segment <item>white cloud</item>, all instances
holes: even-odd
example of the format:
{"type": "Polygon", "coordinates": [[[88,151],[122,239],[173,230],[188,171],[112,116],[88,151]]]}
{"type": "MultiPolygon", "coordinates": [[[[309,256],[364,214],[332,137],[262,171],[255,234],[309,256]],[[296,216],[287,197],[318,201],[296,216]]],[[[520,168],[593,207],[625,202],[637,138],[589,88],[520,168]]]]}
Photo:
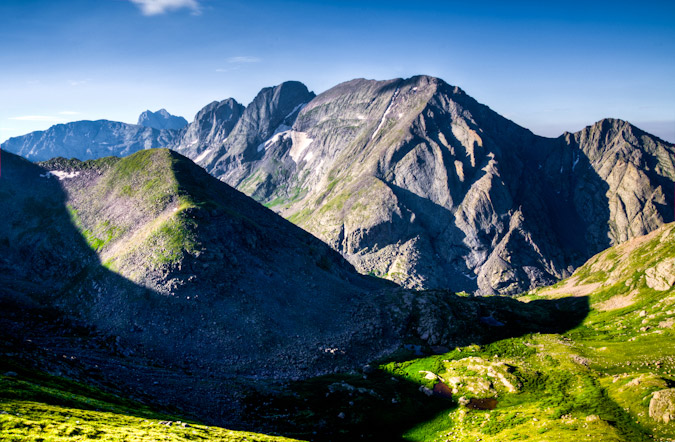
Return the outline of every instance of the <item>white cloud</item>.
{"type": "Polygon", "coordinates": [[[89,79],[86,79],[82,80],[70,80],[69,83],[71,86],[75,87],[83,85],[89,82],[89,79]]]}
{"type": "Polygon", "coordinates": [[[51,116],[35,115],[31,115],[27,116],[10,117],[9,120],[23,121],[46,122],[53,122],[64,121],[64,119],[60,117],[51,116]]]}
{"type": "Polygon", "coordinates": [[[163,14],[169,11],[174,10],[182,9],[184,8],[191,9],[193,15],[198,15],[202,12],[200,6],[197,0],[129,0],[139,7],[143,15],[149,16],[163,14]]]}
{"type": "Polygon", "coordinates": [[[259,57],[249,56],[234,56],[236,57],[231,57],[227,59],[228,64],[229,63],[235,63],[239,64],[244,63],[258,63],[262,61],[259,57]]]}

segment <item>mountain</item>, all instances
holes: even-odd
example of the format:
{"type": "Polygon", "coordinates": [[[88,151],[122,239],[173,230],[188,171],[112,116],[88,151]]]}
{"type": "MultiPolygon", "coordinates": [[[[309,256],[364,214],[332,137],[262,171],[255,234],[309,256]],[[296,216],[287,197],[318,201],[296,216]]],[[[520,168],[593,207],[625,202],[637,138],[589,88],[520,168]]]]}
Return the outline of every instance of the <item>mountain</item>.
{"type": "Polygon", "coordinates": [[[233,100],[226,100],[218,104],[212,103],[199,112],[178,144],[171,148],[191,157],[215,176],[233,183],[246,176],[250,162],[259,156],[262,144],[275,135],[289,129],[303,106],[316,97],[301,82],[289,81],[276,86],[262,89],[254,99],[245,109],[233,100]],[[221,122],[221,114],[225,117],[221,122]]]}
{"type": "Polygon", "coordinates": [[[144,111],[139,117],[137,125],[147,127],[149,127],[160,130],[164,129],[179,130],[188,125],[188,122],[183,117],[171,115],[166,109],[161,109],[155,113],[149,110],[144,111]]]}
{"type": "MultiPolygon", "coordinates": [[[[404,80],[375,81],[359,79],[343,83],[304,103],[310,96],[299,97],[285,107],[295,111],[282,121],[281,112],[264,126],[241,121],[223,144],[205,148],[197,159],[210,173],[260,201],[337,249],[361,272],[389,278],[408,287],[453,289],[486,294],[514,294],[564,278],[592,255],[612,245],[646,233],[673,219],[673,205],[665,194],[675,176],[675,147],[620,120],[605,119],[575,134],[567,133],[556,139],[540,137],[506,119],[438,78],[419,76],[404,80]]],[[[253,101],[252,113],[265,102],[274,103],[268,88],[253,101]]]]}
{"type": "MultiPolygon", "coordinates": [[[[420,293],[402,289],[390,281],[359,274],[341,255],[316,238],[212,176],[184,156],[166,149],[146,149],[124,158],[109,157],[87,161],[59,158],[36,164],[10,153],[3,153],[3,173],[0,179],[0,202],[7,212],[0,222],[0,326],[4,331],[0,351],[15,365],[116,389],[166,406],[180,404],[184,413],[195,413],[208,422],[219,424],[246,423],[247,428],[257,429],[258,412],[249,416],[245,404],[261,404],[252,388],[274,391],[290,380],[352,371],[406,346],[426,352],[537,331],[552,332],[563,330],[579,316],[547,303],[523,303],[507,297],[465,298],[444,290],[420,293]],[[500,331],[483,322],[510,324],[500,331]]],[[[0,398],[7,385],[0,382],[0,398]]]]}
{"type": "Polygon", "coordinates": [[[438,355],[403,355],[372,364],[365,374],[326,379],[311,379],[293,384],[281,395],[275,392],[260,398],[266,405],[251,410],[269,416],[282,429],[300,438],[325,440],[500,441],[514,440],[557,441],[591,440],[600,442],[666,440],[675,439],[675,386],[675,223],[669,223],[651,232],[610,248],[591,258],[570,277],[552,286],[538,289],[517,298],[522,309],[546,302],[560,315],[551,319],[559,325],[574,316],[582,318],[565,329],[556,331],[540,329],[540,333],[514,333],[519,321],[502,317],[503,309],[485,309],[495,313],[463,324],[464,309],[484,300],[516,300],[504,297],[467,297],[467,304],[453,303],[451,322],[456,323],[468,334],[481,329],[493,338],[487,340],[473,337],[457,341],[438,355]],[[412,391],[422,392],[418,403],[412,391]],[[405,394],[403,387],[407,385],[412,392],[405,394]],[[508,337],[494,335],[509,332],[508,337]]]}
{"type": "Polygon", "coordinates": [[[208,154],[207,150],[212,146],[221,146],[241,117],[245,107],[232,98],[230,98],[219,102],[215,101],[209,104],[199,111],[193,120],[182,133],[175,146],[171,146],[176,150],[193,159],[198,163],[208,154]]]}
{"type": "Polygon", "coordinates": [[[169,130],[160,130],[148,127],[104,120],[96,121],[79,121],[52,126],[47,131],[36,131],[23,136],[11,138],[0,146],[3,151],[15,153],[33,161],[43,161],[59,156],[83,160],[94,159],[112,155],[121,156],[128,155],[139,150],[166,146],[173,142],[177,132],[169,130]]]}
{"type": "Polygon", "coordinates": [[[0,200],[10,214],[0,221],[0,241],[3,290],[58,309],[130,344],[131,348],[171,361],[197,362],[202,368],[288,377],[361,364],[400,343],[381,297],[395,285],[359,274],[343,258],[319,240],[211,176],[183,156],[165,149],[150,149],[122,159],[111,157],[93,161],[55,159],[38,166],[4,152],[0,200]],[[339,353],[329,352],[329,348],[341,349],[339,353]]]}
{"type": "MultiPolygon", "coordinates": [[[[481,294],[516,294],[566,278],[589,257],[613,245],[647,233],[673,219],[673,201],[667,196],[675,175],[675,147],[623,121],[607,118],[576,133],[566,133],[555,139],[537,136],[474,100],[460,89],[434,77],[421,76],[383,81],[357,79],[338,85],[316,97],[301,82],[289,82],[263,89],[246,108],[232,99],[211,103],[201,110],[190,124],[179,131],[152,132],[153,140],[134,140],[132,132],[115,149],[97,139],[89,144],[89,153],[118,154],[143,147],[166,146],[192,159],[214,176],[259,201],[321,239],[343,255],[359,272],[390,279],[409,288],[428,289],[442,288],[481,294]]],[[[82,151],[92,137],[55,136],[61,126],[8,141],[2,148],[35,159],[57,155],[86,158],[82,151]]]]}

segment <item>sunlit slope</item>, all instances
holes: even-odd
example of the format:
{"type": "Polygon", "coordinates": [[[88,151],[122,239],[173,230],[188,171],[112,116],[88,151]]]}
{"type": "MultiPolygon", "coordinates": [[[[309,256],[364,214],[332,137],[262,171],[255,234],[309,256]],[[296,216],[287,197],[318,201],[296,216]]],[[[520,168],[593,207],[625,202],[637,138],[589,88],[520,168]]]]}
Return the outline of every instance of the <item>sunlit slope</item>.
{"type": "Polygon", "coordinates": [[[530,293],[520,298],[524,303],[545,298],[562,303],[572,297],[589,299],[590,311],[580,325],[562,334],[533,334],[497,341],[489,345],[460,347],[446,354],[407,361],[384,364],[380,368],[396,376],[414,382],[429,391],[442,382],[453,395],[446,409],[430,421],[420,423],[403,435],[406,440],[502,441],[507,440],[576,441],[580,440],[611,441],[670,440],[675,438],[675,338],[674,334],[675,225],[671,223],[651,233],[600,253],[577,270],[572,277],[553,286],[530,293]]]}

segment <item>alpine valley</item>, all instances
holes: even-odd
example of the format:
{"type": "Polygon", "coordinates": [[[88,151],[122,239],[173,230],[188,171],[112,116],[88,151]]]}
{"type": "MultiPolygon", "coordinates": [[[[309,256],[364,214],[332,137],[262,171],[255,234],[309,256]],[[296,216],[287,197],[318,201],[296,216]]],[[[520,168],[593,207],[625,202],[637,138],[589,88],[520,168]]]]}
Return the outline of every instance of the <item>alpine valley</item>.
{"type": "Polygon", "coordinates": [[[2,143],[0,259],[0,441],[119,440],[266,440],[553,441],[666,441],[675,439],[675,232],[673,196],[675,146],[621,120],[606,119],[554,139],[537,136],[436,77],[418,76],[407,79],[346,81],[318,95],[294,80],[261,90],[247,107],[230,98],[206,105],[190,123],[163,110],[143,112],[136,125],[104,120],[69,122],[2,143]]]}

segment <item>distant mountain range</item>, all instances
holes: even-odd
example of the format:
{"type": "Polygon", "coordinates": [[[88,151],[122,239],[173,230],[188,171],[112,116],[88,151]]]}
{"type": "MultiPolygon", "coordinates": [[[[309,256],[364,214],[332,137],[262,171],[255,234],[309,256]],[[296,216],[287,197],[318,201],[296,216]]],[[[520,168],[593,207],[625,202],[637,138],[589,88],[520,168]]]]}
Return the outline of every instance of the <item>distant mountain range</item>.
{"type": "Polygon", "coordinates": [[[193,122],[180,130],[147,128],[104,121],[70,123],[6,141],[1,148],[35,160],[59,156],[87,159],[107,155],[124,155],[143,148],[168,147],[194,160],[212,175],[232,185],[323,240],[349,260],[362,273],[383,277],[413,288],[442,288],[486,294],[516,294],[569,276],[573,270],[597,252],[649,232],[673,220],[672,182],[675,178],[675,147],[621,120],[605,119],[576,133],[566,133],[554,139],[537,136],[469,97],[465,92],[434,77],[420,76],[411,78],[380,81],[358,79],[343,83],[315,97],[302,83],[290,82],[262,90],[246,108],[232,99],[211,103],[197,114],[193,122]]]}

